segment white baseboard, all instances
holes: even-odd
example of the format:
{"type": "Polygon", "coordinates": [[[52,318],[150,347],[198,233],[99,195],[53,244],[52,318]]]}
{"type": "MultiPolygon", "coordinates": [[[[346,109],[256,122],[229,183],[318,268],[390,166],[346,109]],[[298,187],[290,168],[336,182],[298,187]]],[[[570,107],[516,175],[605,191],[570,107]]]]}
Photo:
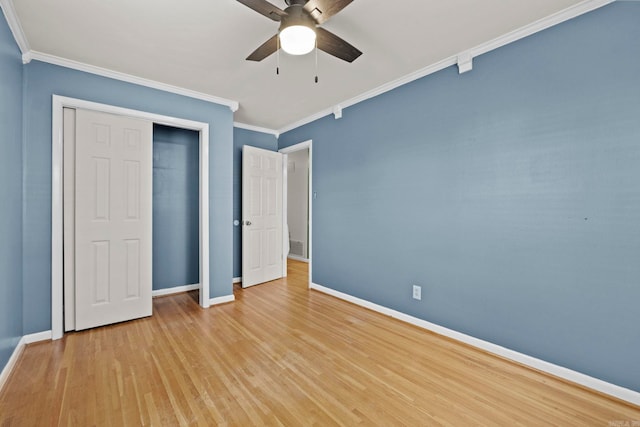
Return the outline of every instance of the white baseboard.
{"type": "Polygon", "coordinates": [[[296,255],[291,254],[287,255],[287,258],[302,262],[309,263],[309,259],[298,256],[296,255]]]}
{"type": "Polygon", "coordinates": [[[152,297],[164,296],[169,295],[196,290],[200,288],[200,284],[189,284],[191,285],[176,286],[176,287],[154,290],[152,292],[152,297]]]}
{"type": "Polygon", "coordinates": [[[234,277],[233,280],[234,285],[236,283],[241,283],[242,281],[242,277],[234,277]]]}
{"type": "Polygon", "coordinates": [[[0,391],[1,391],[9,377],[16,364],[26,345],[40,341],[48,340],[52,339],[52,331],[45,331],[39,333],[29,334],[22,337],[19,341],[11,356],[0,373],[0,391]]]}
{"type": "Polygon", "coordinates": [[[22,338],[25,340],[25,344],[29,344],[41,341],[51,340],[52,338],[52,332],[50,329],[49,331],[45,331],[26,335],[22,338]]]}
{"type": "Polygon", "coordinates": [[[217,305],[235,301],[235,297],[232,293],[232,295],[223,296],[212,298],[210,300],[210,305],[217,305]]]}
{"type": "Polygon", "coordinates": [[[640,393],[587,375],[561,366],[556,365],[534,357],[452,330],[389,308],[316,284],[311,282],[310,288],[394,318],[467,344],[488,352],[561,378],[636,405],[640,405],[640,393]]]}
{"type": "Polygon", "coordinates": [[[0,373],[0,392],[8,380],[8,379],[20,356],[26,345],[24,337],[22,337],[19,341],[11,356],[7,362],[5,366],[0,373]]]}

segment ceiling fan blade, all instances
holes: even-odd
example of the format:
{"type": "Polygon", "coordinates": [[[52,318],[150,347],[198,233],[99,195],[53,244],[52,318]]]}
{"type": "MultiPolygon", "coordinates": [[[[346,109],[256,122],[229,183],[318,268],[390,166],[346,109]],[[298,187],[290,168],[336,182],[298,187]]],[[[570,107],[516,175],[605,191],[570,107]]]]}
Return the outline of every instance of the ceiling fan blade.
{"type": "Polygon", "coordinates": [[[276,52],[278,47],[277,40],[278,35],[276,34],[264,43],[248,56],[245,60],[256,61],[261,61],[272,54],[276,52]]]}
{"type": "Polygon", "coordinates": [[[360,56],[362,52],[347,42],[330,32],[320,27],[316,27],[317,39],[317,44],[319,49],[338,58],[351,63],[360,56]]]}
{"type": "Polygon", "coordinates": [[[352,2],[354,0],[309,0],[304,6],[305,10],[310,13],[312,17],[316,20],[319,25],[326,21],[331,17],[339,12],[352,2]]]}
{"type": "Polygon", "coordinates": [[[287,15],[287,13],[269,2],[265,0],[237,0],[238,2],[267,17],[275,21],[280,21],[282,17],[287,15]]]}

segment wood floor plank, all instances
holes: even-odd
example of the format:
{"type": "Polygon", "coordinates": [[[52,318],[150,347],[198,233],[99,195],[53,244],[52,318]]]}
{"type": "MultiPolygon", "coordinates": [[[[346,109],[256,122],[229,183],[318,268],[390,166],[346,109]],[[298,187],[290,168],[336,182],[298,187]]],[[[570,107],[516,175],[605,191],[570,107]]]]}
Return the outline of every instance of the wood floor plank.
{"type": "Polygon", "coordinates": [[[308,264],[289,260],[289,277],[246,289],[234,288],[236,302],[205,309],[198,307],[196,292],[154,299],[153,317],[65,335],[62,340],[32,344],[26,347],[0,396],[0,426],[62,425],[67,426],[140,426],[209,425],[232,426],[267,425],[279,426],[390,425],[522,425],[604,426],[617,422],[640,425],[640,408],[484,352],[467,345],[308,289],[308,264]]]}

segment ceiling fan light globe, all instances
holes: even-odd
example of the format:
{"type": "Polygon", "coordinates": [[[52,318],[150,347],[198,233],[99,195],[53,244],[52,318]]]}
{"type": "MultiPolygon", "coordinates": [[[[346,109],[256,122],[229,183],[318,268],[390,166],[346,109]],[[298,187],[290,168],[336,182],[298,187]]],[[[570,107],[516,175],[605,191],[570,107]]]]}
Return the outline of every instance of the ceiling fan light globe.
{"type": "Polygon", "coordinates": [[[281,48],[287,53],[293,55],[306,55],[314,49],[316,42],[316,33],[312,28],[302,25],[291,25],[281,30],[279,34],[281,48]]]}

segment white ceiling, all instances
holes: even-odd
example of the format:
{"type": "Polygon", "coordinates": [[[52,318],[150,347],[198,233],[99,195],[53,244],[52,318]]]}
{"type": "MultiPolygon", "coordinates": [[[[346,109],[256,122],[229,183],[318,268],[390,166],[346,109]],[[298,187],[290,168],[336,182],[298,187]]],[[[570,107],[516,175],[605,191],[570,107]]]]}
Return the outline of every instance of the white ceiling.
{"type": "MultiPolygon", "coordinates": [[[[259,63],[244,60],[251,52],[275,33],[279,25],[234,0],[14,0],[13,4],[31,50],[240,102],[240,108],[235,114],[235,121],[254,126],[279,129],[385,84],[582,2],[578,0],[407,0],[402,1],[356,0],[323,26],[361,50],[364,54],[351,64],[319,52],[319,83],[315,85],[314,54],[298,57],[280,54],[280,76],[275,76],[276,54],[259,63]]],[[[276,5],[285,9],[284,0],[271,0],[276,5]]]]}

